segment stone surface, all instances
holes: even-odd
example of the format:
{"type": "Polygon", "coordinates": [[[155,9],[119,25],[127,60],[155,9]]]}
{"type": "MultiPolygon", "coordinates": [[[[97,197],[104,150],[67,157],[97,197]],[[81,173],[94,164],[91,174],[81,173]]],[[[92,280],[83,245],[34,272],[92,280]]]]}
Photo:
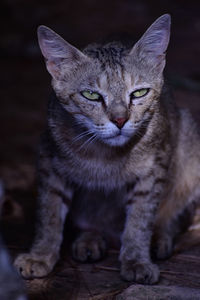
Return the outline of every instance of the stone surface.
{"type": "Polygon", "coordinates": [[[116,296],[116,300],[199,300],[200,298],[200,290],[188,288],[173,286],[150,286],[136,285],[132,285],[123,292],[120,294],[116,296]]]}

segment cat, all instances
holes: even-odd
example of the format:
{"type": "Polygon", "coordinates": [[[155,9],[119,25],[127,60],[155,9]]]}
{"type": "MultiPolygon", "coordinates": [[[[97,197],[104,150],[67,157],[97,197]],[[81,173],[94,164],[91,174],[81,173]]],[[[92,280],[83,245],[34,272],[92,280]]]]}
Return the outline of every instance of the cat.
{"type": "Polygon", "coordinates": [[[96,261],[105,255],[109,241],[103,235],[110,229],[99,230],[98,225],[112,220],[112,214],[121,209],[124,221],[119,259],[121,263],[121,275],[124,280],[145,284],[155,284],[159,279],[159,268],[152,259],[150,250],[152,241],[153,252],[158,259],[164,259],[172,254],[175,236],[183,229],[182,217],[187,216],[189,220],[193,212],[192,206],[199,197],[200,167],[200,141],[196,126],[188,111],[177,108],[164,82],[163,72],[165,65],[165,58],[170,36],[171,15],[165,14],[156,20],[147,30],[138,42],[130,49],[115,41],[104,45],[92,44],[80,51],[71,45],[50,29],[41,25],[38,30],[39,45],[46,62],[46,67],[52,77],[52,85],[56,95],[51,100],[48,107],[48,125],[40,144],[38,169],[39,213],[40,223],[30,253],[21,254],[16,258],[15,265],[25,278],[46,276],[58,261],[64,223],[67,215],[72,219],[76,217],[75,208],[82,214],[76,225],[84,229],[73,243],[72,248],[73,257],[80,261],[96,261]]]}
{"type": "MultiPolygon", "coordinates": [[[[27,299],[25,295],[24,287],[21,279],[15,269],[13,268],[7,249],[6,249],[1,237],[0,238],[0,299],[3,300],[25,300],[27,299]]],[[[5,197],[4,186],[2,180],[0,180],[0,215],[2,209],[5,197]]]]}

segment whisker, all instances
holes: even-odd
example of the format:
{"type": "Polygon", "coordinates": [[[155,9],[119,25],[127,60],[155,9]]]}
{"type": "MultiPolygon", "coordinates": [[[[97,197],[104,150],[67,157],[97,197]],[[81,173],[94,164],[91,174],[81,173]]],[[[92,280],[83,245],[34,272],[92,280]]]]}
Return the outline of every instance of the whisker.
{"type": "Polygon", "coordinates": [[[88,136],[88,135],[93,133],[93,131],[92,130],[88,130],[84,132],[83,132],[74,138],[72,140],[71,146],[73,144],[82,138],[88,136]]]}
{"type": "Polygon", "coordinates": [[[98,138],[98,136],[97,135],[93,135],[93,139],[90,139],[87,144],[84,150],[84,152],[86,152],[89,146],[90,145],[94,143],[98,138]]]}
{"type": "Polygon", "coordinates": [[[93,135],[85,141],[80,147],[79,150],[80,150],[86,145],[93,139],[94,135],[93,135]]]}
{"type": "Polygon", "coordinates": [[[98,137],[97,135],[93,133],[91,137],[89,138],[80,146],[79,150],[83,149],[84,147],[84,152],[86,152],[90,144],[91,145],[96,139],[97,141],[98,137]]]}

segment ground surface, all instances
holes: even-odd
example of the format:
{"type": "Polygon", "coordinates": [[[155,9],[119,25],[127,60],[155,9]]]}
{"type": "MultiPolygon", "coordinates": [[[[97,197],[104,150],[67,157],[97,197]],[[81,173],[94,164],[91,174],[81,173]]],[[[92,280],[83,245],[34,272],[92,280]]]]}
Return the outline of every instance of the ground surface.
{"type": "MultiPolygon", "coordinates": [[[[200,300],[200,277],[199,273],[200,267],[200,217],[199,219],[200,211],[197,212],[194,223],[188,232],[181,237],[176,247],[174,254],[169,260],[162,262],[158,262],[161,272],[161,277],[159,283],[153,286],[145,286],[128,283],[121,280],[119,273],[118,251],[111,249],[108,253],[106,258],[100,262],[93,264],[80,264],[73,261],[70,254],[66,242],[62,245],[61,258],[52,273],[42,279],[26,280],[25,283],[30,300],[43,300],[94,299],[127,299],[146,300],[185,299],[200,300]]],[[[6,209],[2,222],[3,234],[12,257],[15,257],[17,254],[28,250],[32,239],[33,231],[33,224],[34,216],[33,211],[34,193],[24,191],[18,192],[7,193],[8,197],[6,209]],[[11,202],[12,197],[17,202],[11,202]],[[26,205],[27,200],[32,205],[26,205]]]]}
{"type": "MultiPolygon", "coordinates": [[[[0,154],[0,177],[4,180],[6,188],[6,204],[4,208],[2,232],[8,247],[13,257],[18,253],[28,249],[33,237],[36,190],[35,179],[35,156],[39,135],[45,125],[45,108],[50,89],[50,78],[47,73],[36,42],[36,29],[38,25],[44,24],[52,28],[77,47],[82,47],[88,43],[110,37],[121,37],[136,40],[152,22],[160,15],[167,12],[172,14],[172,37],[168,53],[167,76],[173,88],[176,101],[181,106],[190,108],[199,123],[200,116],[200,4],[196,1],[139,1],[122,0],[110,1],[102,0],[98,2],[89,0],[75,1],[22,1],[18,0],[8,1],[4,0],[1,5],[0,20],[2,32],[0,42],[0,57],[1,69],[0,73],[1,91],[0,130],[1,141],[0,154]]],[[[62,257],[52,274],[46,278],[26,282],[28,294],[32,300],[48,299],[166,299],[200,299],[200,231],[197,226],[183,237],[176,252],[171,259],[160,264],[161,272],[161,279],[158,285],[150,288],[133,285],[119,297],[119,294],[130,285],[119,278],[119,264],[117,259],[118,253],[111,250],[105,260],[94,265],[78,264],[71,260],[63,245],[62,257]],[[186,287],[185,291],[177,287],[186,287]]],[[[195,223],[198,224],[198,215],[195,223]]]]}

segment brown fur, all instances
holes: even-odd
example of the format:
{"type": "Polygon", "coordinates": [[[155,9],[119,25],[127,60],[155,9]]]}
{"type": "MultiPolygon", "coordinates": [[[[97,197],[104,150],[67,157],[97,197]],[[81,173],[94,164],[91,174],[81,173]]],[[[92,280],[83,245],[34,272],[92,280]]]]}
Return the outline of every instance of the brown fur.
{"type": "Polygon", "coordinates": [[[164,85],[163,72],[165,64],[165,53],[168,45],[170,30],[170,15],[164,15],[155,21],[133,48],[129,49],[117,43],[111,43],[103,46],[97,45],[90,45],[82,52],[70,45],[48,28],[41,26],[38,32],[41,50],[46,60],[47,68],[52,76],[52,85],[57,96],[50,100],[48,111],[48,127],[41,142],[39,165],[39,183],[40,227],[30,253],[21,255],[16,259],[15,264],[25,278],[45,276],[52,270],[59,257],[59,250],[62,240],[62,231],[66,214],[75,225],[84,231],[73,244],[72,251],[74,258],[82,261],[99,259],[106,253],[106,243],[118,236],[116,227],[109,235],[108,225],[120,218],[125,221],[123,228],[119,226],[119,232],[122,231],[120,256],[122,277],[127,280],[150,284],[157,282],[159,277],[158,266],[151,262],[150,247],[153,235],[155,255],[159,258],[165,258],[172,253],[174,238],[180,231],[181,226],[179,220],[183,212],[189,211],[189,207],[199,196],[200,157],[199,152],[199,137],[193,120],[188,112],[180,110],[175,106],[164,85]],[[97,100],[88,99],[84,93],[89,91],[97,100]],[[143,90],[145,95],[139,97],[134,96],[136,91],[143,90]]]}

